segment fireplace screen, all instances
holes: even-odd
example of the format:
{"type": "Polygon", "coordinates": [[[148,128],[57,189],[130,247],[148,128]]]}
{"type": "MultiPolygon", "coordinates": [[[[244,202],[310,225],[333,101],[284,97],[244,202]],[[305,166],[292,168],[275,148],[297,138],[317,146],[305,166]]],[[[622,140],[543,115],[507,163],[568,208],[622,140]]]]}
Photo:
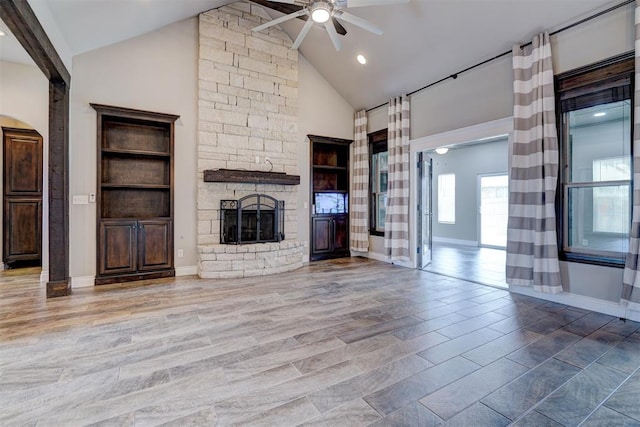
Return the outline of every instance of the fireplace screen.
{"type": "Polygon", "coordinates": [[[221,244],[238,244],[272,242],[284,241],[284,202],[269,196],[260,194],[255,194],[236,200],[221,200],[221,244]]]}

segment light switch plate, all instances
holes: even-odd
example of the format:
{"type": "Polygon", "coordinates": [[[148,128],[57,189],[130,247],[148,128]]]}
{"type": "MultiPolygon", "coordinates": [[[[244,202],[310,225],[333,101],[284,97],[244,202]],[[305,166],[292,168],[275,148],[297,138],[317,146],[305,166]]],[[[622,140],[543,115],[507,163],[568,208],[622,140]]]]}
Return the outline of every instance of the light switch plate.
{"type": "Polygon", "coordinates": [[[85,205],[89,203],[89,199],[88,195],[74,195],[72,201],[73,204],[76,205],[85,205]]]}

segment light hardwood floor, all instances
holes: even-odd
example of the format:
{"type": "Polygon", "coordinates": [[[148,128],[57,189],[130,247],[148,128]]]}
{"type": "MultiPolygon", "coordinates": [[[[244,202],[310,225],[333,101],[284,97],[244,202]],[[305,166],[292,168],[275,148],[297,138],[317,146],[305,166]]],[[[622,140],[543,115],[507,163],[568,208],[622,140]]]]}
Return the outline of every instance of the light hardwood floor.
{"type": "Polygon", "coordinates": [[[36,274],[19,280],[0,275],[0,425],[66,426],[71,425],[247,425],[264,426],[325,425],[425,426],[442,424],[478,426],[515,425],[640,425],[640,324],[518,295],[501,290],[430,273],[357,258],[315,263],[279,276],[234,280],[201,280],[191,277],[78,289],[69,297],[48,300],[36,274]]]}

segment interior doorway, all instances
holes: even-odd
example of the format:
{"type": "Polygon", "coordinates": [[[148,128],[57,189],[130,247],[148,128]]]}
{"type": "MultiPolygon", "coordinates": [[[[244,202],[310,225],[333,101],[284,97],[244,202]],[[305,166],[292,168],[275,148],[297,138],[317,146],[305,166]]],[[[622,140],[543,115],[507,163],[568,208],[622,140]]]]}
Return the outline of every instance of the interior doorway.
{"type": "Polygon", "coordinates": [[[507,289],[505,274],[506,256],[506,236],[508,213],[508,142],[505,134],[499,136],[450,145],[444,150],[425,149],[417,153],[418,174],[417,192],[417,267],[423,270],[461,279],[507,289]]]}

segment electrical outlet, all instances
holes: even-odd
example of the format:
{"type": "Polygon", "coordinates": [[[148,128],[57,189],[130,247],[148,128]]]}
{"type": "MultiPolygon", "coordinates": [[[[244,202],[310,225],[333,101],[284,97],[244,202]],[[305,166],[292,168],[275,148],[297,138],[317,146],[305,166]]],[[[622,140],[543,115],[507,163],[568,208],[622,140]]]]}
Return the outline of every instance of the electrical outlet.
{"type": "Polygon", "coordinates": [[[259,156],[255,156],[255,163],[258,164],[260,163],[260,158],[259,156]]]}
{"type": "Polygon", "coordinates": [[[582,246],[586,247],[590,244],[589,243],[588,239],[583,239],[582,242],[582,246]]]}
{"type": "Polygon", "coordinates": [[[94,193],[90,193],[89,196],[89,202],[91,203],[95,203],[96,201],[96,194],[94,193]]]}
{"type": "Polygon", "coordinates": [[[184,255],[183,249],[178,249],[177,254],[178,258],[182,258],[184,255]]]}

